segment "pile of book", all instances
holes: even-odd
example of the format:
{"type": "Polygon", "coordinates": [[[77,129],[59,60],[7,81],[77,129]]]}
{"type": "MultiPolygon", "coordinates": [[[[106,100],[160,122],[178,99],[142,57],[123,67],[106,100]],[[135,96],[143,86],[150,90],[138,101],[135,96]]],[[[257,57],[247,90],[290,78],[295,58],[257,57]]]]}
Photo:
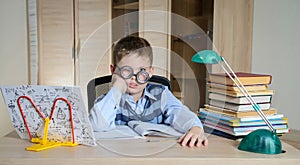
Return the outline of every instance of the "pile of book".
{"type": "MultiPolygon", "coordinates": [[[[208,132],[230,138],[241,138],[253,131],[257,129],[269,129],[268,127],[243,94],[229,77],[225,74],[210,74],[208,82],[208,101],[204,108],[201,107],[198,115],[204,126],[208,132]]],[[[238,72],[236,75],[245,87],[254,100],[260,107],[271,123],[279,135],[289,132],[288,121],[284,116],[284,115],[271,106],[272,97],[274,94],[274,90],[269,89],[272,79],[271,75],[238,72]]]]}

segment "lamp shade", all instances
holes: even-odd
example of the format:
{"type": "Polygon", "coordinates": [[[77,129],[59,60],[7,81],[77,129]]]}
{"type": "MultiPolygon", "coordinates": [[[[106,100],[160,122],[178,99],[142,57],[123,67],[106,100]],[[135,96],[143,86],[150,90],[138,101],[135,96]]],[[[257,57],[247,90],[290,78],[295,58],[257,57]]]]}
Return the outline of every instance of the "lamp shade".
{"type": "Polygon", "coordinates": [[[192,58],[192,61],[197,63],[208,64],[218,64],[216,63],[221,62],[223,61],[222,57],[218,55],[215,51],[209,50],[198,51],[192,58]]]}

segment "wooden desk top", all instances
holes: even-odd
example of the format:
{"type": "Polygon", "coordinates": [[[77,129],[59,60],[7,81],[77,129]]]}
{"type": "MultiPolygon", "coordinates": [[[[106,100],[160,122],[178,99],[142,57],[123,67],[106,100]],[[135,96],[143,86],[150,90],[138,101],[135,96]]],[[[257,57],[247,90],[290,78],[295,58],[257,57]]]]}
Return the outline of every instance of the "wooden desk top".
{"type": "Polygon", "coordinates": [[[176,140],[163,140],[151,142],[147,142],[147,139],[107,140],[100,141],[98,147],[90,147],[81,145],[74,147],[58,147],[38,152],[26,151],[25,148],[32,145],[28,140],[21,140],[15,132],[13,132],[0,139],[0,165],[11,164],[29,164],[31,165],[35,163],[56,165],[57,164],[78,164],[82,165],[97,164],[149,164],[153,165],[166,164],[244,164],[278,164],[282,165],[283,163],[294,164],[300,164],[300,151],[287,143],[282,142],[283,148],[286,152],[286,153],[275,155],[270,155],[253,153],[242,151],[237,149],[239,142],[212,135],[209,135],[209,146],[197,148],[182,147],[176,143],[176,140]]]}

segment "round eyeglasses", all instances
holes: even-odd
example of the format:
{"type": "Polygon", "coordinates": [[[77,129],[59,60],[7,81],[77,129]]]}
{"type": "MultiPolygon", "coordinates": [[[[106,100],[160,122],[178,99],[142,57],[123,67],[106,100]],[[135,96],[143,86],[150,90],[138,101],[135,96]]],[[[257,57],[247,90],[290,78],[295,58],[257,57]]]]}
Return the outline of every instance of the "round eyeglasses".
{"type": "Polygon", "coordinates": [[[126,79],[130,79],[133,75],[134,76],[136,77],[136,81],[141,84],[143,84],[147,82],[150,78],[148,73],[145,68],[141,68],[140,71],[138,71],[135,75],[134,72],[133,68],[129,66],[125,66],[119,67],[117,65],[117,67],[119,70],[122,78],[126,79]]]}

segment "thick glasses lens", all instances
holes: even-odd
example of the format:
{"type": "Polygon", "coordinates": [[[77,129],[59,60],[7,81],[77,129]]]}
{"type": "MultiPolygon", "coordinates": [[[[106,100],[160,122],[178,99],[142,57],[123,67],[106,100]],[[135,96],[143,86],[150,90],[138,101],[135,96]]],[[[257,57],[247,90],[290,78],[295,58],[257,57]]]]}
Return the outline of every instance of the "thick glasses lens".
{"type": "Polygon", "coordinates": [[[132,77],[133,75],[133,69],[129,66],[124,66],[120,68],[120,71],[121,75],[124,79],[128,79],[132,77]]]}
{"type": "Polygon", "coordinates": [[[146,83],[149,79],[149,74],[144,70],[146,69],[141,69],[136,75],[137,81],[140,83],[146,83]]]}

